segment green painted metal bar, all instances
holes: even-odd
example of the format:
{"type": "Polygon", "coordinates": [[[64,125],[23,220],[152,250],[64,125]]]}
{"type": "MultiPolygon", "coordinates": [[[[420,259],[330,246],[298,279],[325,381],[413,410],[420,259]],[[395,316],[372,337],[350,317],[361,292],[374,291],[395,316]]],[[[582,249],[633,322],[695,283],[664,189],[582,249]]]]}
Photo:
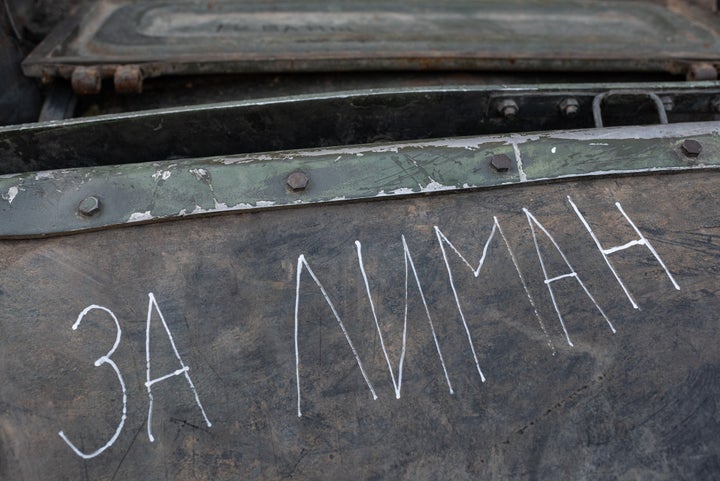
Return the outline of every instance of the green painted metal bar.
{"type": "Polygon", "coordinates": [[[461,191],[567,178],[711,169],[720,168],[720,121],[656,126],[614,128],[485,137],[467,137],[414,142],[278,152],[28,173],[0,178],[0,238],[43,236],[205,214],[252,211],[263,209],[461,191]],[[492,159],[509,161],[508,171],[498,171],[491,164],[492,159]],[[687,152],[687,140],[698,142],[701,153],[687,152]],[[299,173],[296,179],[287,180],[293,173],[299,173]]]}

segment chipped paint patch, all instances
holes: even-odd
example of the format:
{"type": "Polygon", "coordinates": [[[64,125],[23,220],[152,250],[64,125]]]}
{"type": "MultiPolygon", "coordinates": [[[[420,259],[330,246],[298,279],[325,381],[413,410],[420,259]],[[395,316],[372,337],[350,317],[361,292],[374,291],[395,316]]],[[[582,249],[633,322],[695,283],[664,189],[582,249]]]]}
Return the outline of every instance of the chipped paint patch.
{"type": "Polygon", "coordinates": [[[411,188],[400,188],[389,192],[389,193],[384,195],[403,195],[415,193],[411,188]]]}
{"type": "Polygon", "coordinates": [[[157,170],[152,176],[152,178],[154,182],[159,182],[157,181],[162,180],[164,181],[170,178],[172,174],[172,172],[168,170],[157,170]]]}
{"type": "Polygon", "coordinates": [[[441,184],[436,181],[431,179],[431,182],[425,186],[422,190],[424,192],[441,191],[443,190],[454,189],[457,187],[453,186],[449,186],[441,184]]]}
{"type": "Polygon", "coordinates": [[[205,182],[209,182],[210,180],[210,176],[209,172],[205,169],[201,168],[197,168],[195,169],[189,169],[189,173],[190,173],[197,178],[197,180],[205,182]]]}
{"type": "Polygon", "coordinates": [[[255,202],[256,207],[268,207],[275,206],[276,204],[276,202],[272,201],[261,201],[263,200],[255,202]]]}
{"type": "Polygon", "coordinates": [[[19,190],[18,186],[13,186],[8,189],[8,190],[6,194],[2,194],[2,198],[8,201],[9,204],[12,204],[13,201],[18,194],[19,190]]]}
{"type": "Polygon", "coordinates": [[[128,220],[128,222],[138,222],[142,221],[151,220],[154,218],[151,214],[150,210],[143,212],[136,212],[131,214],[128,220]]]}
{"type": "Polygon", "coordinates": [[[35,173],[35,180],[52,179],[56,178],[55,177],[55,172],[51,171],[43,171],[35,173]]]}

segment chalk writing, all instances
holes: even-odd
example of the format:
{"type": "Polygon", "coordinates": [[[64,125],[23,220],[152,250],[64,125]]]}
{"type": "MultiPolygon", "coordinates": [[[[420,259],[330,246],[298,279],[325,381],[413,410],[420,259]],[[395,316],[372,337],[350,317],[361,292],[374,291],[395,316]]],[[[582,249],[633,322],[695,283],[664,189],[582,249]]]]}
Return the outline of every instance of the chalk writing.
{"type": "Polygon", "coordinates": [[[346,339],[355,359],[363,377],[375,401],[377,399],[377,395],[366,373],[362,363],[352,342],[343,322],[325,289],[307,262],[304,255],[299,255],[297,264],[296,285],[295,320],[294,327],[294,337],[296,368],[297,398],[297,413],[298,417],[302,417],[301,404],[300,373],[300,368],[299,345],[298,341],[299,319],[300,281],[303,267],[307,270],[318,287],[329,306],[343,333],[346,339]]]}
{"type": "MultiPolygon", "coordinates": [[[[453,252],[459,260],[459,264],[468,268],[475,278],[479,277],[488,262],[495,253],[498,246],[507,252],[535,317],[554,356],[556,350],[519,263],[497,217],[493,216],[489,234],[482,245],[482,252],[477,264],[472,264],[436,224],[433,228],[439,252],[435,251],[435,257],[444,267],[463,334],[469,345],[474,366],[482,383],[487,380],[481,366],[481,353],[476,350],[476,340],[468,322],[469,303],[463,301],[450,259],[453,252]]],[[[372,282],[367,272],[361,240],[354,241],[357,263],[372,317],[372,321],[396,399],[401,399],[408,340],[410,290],[416,288],[422,303],[441,369],[450,394],[455,394],[428,302],[406,236],[400,235],[404,268],[404,304],[400,352],[393,362],[381,324],[381,316],[377,308],[377,299],[373,297],[372,282]]],[[[154,295],[151,291],[148,295],[145,340],[146,368],[144,385],[148,395],[147,430],[149,442],[156,441],[152,431],[154,399],[153,386],[183,376],[206,425],[212,426],[189,372],[190,368],[181,357],[170,329],[154,295]],[[156,377],[151,376],[151,328],[154,317],[159,319],[170,344],[172,353],[165,356],[177,359],[178,369],[156,377]]],[[[554,284],[563,280],[574,280],[584,293],[583,302],[589,301],[606,323],[613,334],[617,332],[608,316],[593,296],[551,233],[527,208],[522,208],[532,238],[535,252],[541,268],[544,284],[568,345],[573,346],[569,330],[559,304],[554,284]],[[552,276],[548,273],[553,269],[550,255],[563,261],[560,274],[552,276]]],[[[332,313],[373,400],[379,398],[344,321],[327,291],[313,270],[304,253],[297,257],[295,278],[294,333],[295,376],[297,395],[297,417],[303,417],[301,376],[300,321],[301,287],[304,271],[308,274],[332,313]]],[[[633,308],[638,309],[638,304],[608,256],[639,245],[650,251],[676,290],[680,287],[656,250],[627,214],[618,201],[614,205],[638,237],[622,245],[605,248],[574,201],[567,195],[568,202],[593,241],[633,308]]],[[[76,331],[83,320],[92,311],[102,311],[110,316],[116,327],[115,343],[107,353],[95,361],[96,368],[107,364],[114,370],[122,391],[122,413],[116,430],[107,442],[95,451],[87,452],[79,448],[60,430],[58,434],[73,452],[84,459],[90,459],[101,454],[115,443],[122,431],[127,418],[127,389],[119,368],[111,358],[121,342],[122,331],[118,319],[110,309],[94,304],[84,308],[71,328],[76,331]]]]}
{"type": "MultiPolygon", "coordinates": [[[[154,442],[151,428],[152,424],[153,397],[151,387],[157,383],[182,374],[185,376],[197,404],[208,427],[212,426],[201,403],[195,387],[189,375],[189,367],[185,364],[180,356],[170,331],[153,293],[149,293],[148,309],[146,327],[146,387],[149,399],[149,404],[147,424],[147,431],[150,442],[154,442]],[[157,378],[151,379],[150,374],[150,330],[153,309],[158,313],[171,345],[174,354],[178,360],[181,368],[173,372],[157,378]]],[[[115,362],[110,358],[120,344],[121,338],[121,329],[118,319],[110,309],[93,304],[82,311],[71,329],[76,330],[86,315],[93,310],[100,310],[110,314],[115,324],[117,333],[115,343],[108,353],[95,361],[95,366],[98,367],[104,364],[109,364],[115,371],[122,389],[123,397],[123,404],[121,420],[112,438],[102,447],[91,453],[84,453],[67,438],[63,431],[59,431],[59,435],[77,455],[85,459],[90,459],[100,454],[112,445],[120,435],[127,417],[127,392],[124,380],[115,362]]]]}
{"type": "Polygon", "coordinates": [[[405,301],[403,326],[402,347],[398,368],[398,381],[396,382],[380,328],[376,312],[362,258],[362,249],[361,244],[357,239],[355,242],[357,250],[358,261],[365,285],[367,295],[379,337],[384,356],[386,360],[397,399],[400,399],[402,380],[402,371],[406,350],[408,311],[409,300],[408,295],[409,274],[408,267],[412,269],[414,279],[422,300],[423,305],[431,331],[433,339],[448,387],[450,394],[454,393],[432,319],[424,293],[410,252],[404,234],[401,237],[403,247],[405,270],[405,301]]]}
{"type": "Polygon", "coordinates": [[[116,338],[113,346],[106,355],[102,356],[94,362],[94,366],[99,367],[104,364],[109,364],[115,372],[122,390],[123,401],[122,414],[118,427],[113,435],[107,443],[95,451],[88,454],[83,452],[72,443],[61,430],[58,434],[77,455],[85,459],[89,459],[99,455],[112,445],[116,441],[120,434],[126,421],[127,403],[126,385],[118,368],[114,361],[110,358],[120,344],[121,338],[121,328],[116,316],[112,311],[102,306],[96,305],[92,305],[85,308],[80,314],[71,328],[76,331],[81,322],[88,313],[94,310],[100,310],[109,314],[115,323],[116,329],[116,338]]]}
{"type": "Polygon", "coordinates": [[[573,201],[570,196],[566,196],[568,201],[575,212],[590,235],[611,271],[631,304],[636,309],[640,308],[607,256],[613,253],[627,249],[634,246],[644,246],[651,252],[661,266],[662,266],[675,289],[680,290],[679,286],[666,266],[656,251],[651,244],[625,212],[619,202],[614,203],[617,208],[638,235],[639,239],[631,241],[625,244],[604,249],[587,221],[573,201]]]}
{"type": "Polygon", "coordinates": [[[575,279],[581,287],[587,296],[605,320],[614,334],[616,331],[610,320],[583,283],[581,279],[575,271],[555,240],[540,222],[530,213],[528,209],[523,208],[529,224],[537,254],[545,280],[544,282],[548,290],[554,307],[569,345],[573,346],[563,318],[558,306],[554,292],[552,288],[552,283],[563,279],[570,278],[575,279]],[[535,226],[546,235],[562,258],[570,272],[551,278],[549,278],[540,248],[536,233],[535,226]]]}
{"type": "Polygon", "coordinates": [[[201,403],[196,389],[189,375],[189,367],[185,364],[180,356],[170,331],[163,315],[152,292],[148,294],[148,308],[146,328],[146,381],[145,385],[149,399],[149,403],[147,425],[147,431],[150,442],[154,442],[154,438],[152,434],[152,415],[154,398],[152,394],[152,386],[157,383],[179,375],[183,374],[186,379],[193,394],[196,402],[208,427],[212,426],[201,403]],[[151,366],[150,333],[152,314],[153,308],[157,312],[170,342],[173,352],[181,367],[175,371],[155,379],[151,379],[150,370],[151,366]]]}
{"type": "Polygon", "coordinates": [[[555,355],[555,348],[534,302],[510,245],[502,230],[497,217],[493,216],[493,223],[491,232],[484,246],[477,268],[474,268],[452,243],[442,232],[438,226],[434,226],[435,232],[445,265],[458,312],[467,336],[478,372],[483,383],[486,380],[480,368],[470,332],[460,301],[445,247],[445,245],[451,248],[462,261],[472,272],[474,277],[478,277],[484,264],[491,243],[496,233],[499,233],[504,243],[523,287],[525,293],[532,307],[542,331],[547,339],[548,345],[555,355]]]}

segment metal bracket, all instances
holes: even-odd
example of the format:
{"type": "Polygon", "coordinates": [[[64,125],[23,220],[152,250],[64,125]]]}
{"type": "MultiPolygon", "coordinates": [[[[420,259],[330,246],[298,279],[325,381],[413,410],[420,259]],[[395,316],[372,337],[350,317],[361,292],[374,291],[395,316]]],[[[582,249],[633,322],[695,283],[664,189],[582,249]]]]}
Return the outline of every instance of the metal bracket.
{"type": "Polygon", "coordinates": [[[592,106],[594,122],[596,128],[602,128],[603,124],[601,108],[602,102],[608,97],[616,95],[624,95],[647,96],[654,102],[659,118],[661,124],[668,124],[667,114],[662,99],[657,95],[650,92],[631,90],[616,90],[598,94],[593,100],[592,106]]]}

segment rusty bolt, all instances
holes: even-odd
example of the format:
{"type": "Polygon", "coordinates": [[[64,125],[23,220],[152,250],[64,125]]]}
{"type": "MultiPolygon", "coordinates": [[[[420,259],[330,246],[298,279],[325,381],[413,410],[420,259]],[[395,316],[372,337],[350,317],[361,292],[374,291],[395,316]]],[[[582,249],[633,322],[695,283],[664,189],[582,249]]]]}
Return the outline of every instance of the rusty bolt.
{"type": "Polygon", "coordinates": [[[517,104],[514,100],[510,99],[506,99],[501,101],[497,104],[497,110],[503,117],[507,119],[511,119],[515,117],[519,112],[519,108],[517,104]]]}
{"type": "Polygon", "coordinates": [[[71,84],[74,92],[81,95],[90,94],[98,94],[101,90],[102,82],[100,73],[98,69],[93,67],[78,67],[73,70],[71,78],[71,84]]]}
{"type": "Polygon", "coordinates": [[[575,98],[569,97],[562,100],[559,105],[559,108],[563,116],[570,118],[574,117],[578,114],[579,110],[579,101],[575,98]]]}
{"type": "Polygon", "coordinates": [[[304,190],[307,186],[309,179],[305,173],[297,171],[290,174],[287,179],[287,185],[294,191],[304,190]]]}
{"type": "Polygon", "coordinates": [[[117,68],[114,73],[114,85],[116,93],[141,93],[143,85],[143,74],[139,67],[135,65],[125,65],[117,68]]]}
{"type": "Polygon", "coordinates": [[[702,145],[696,140],[689,139],[682,142],[681,146],[682,150],[687,157],[695,158],[701,153],[702,149],[702,145]]]}
{"type": "Polygon", "coordinates": [[[498,154],[491,157],[490,161],[490,165],[498,172],[504,172],[508,171],[513,161],[505,154],[498,154]]]}
{"type": "Polygon", "coordinates": [[[100,202],[98,198],[94,196],[88,196],[81,201],[78,207],[78,211],[81,215],[86,216],[92,216],[99,212],[100,208],[100,202]]]}

